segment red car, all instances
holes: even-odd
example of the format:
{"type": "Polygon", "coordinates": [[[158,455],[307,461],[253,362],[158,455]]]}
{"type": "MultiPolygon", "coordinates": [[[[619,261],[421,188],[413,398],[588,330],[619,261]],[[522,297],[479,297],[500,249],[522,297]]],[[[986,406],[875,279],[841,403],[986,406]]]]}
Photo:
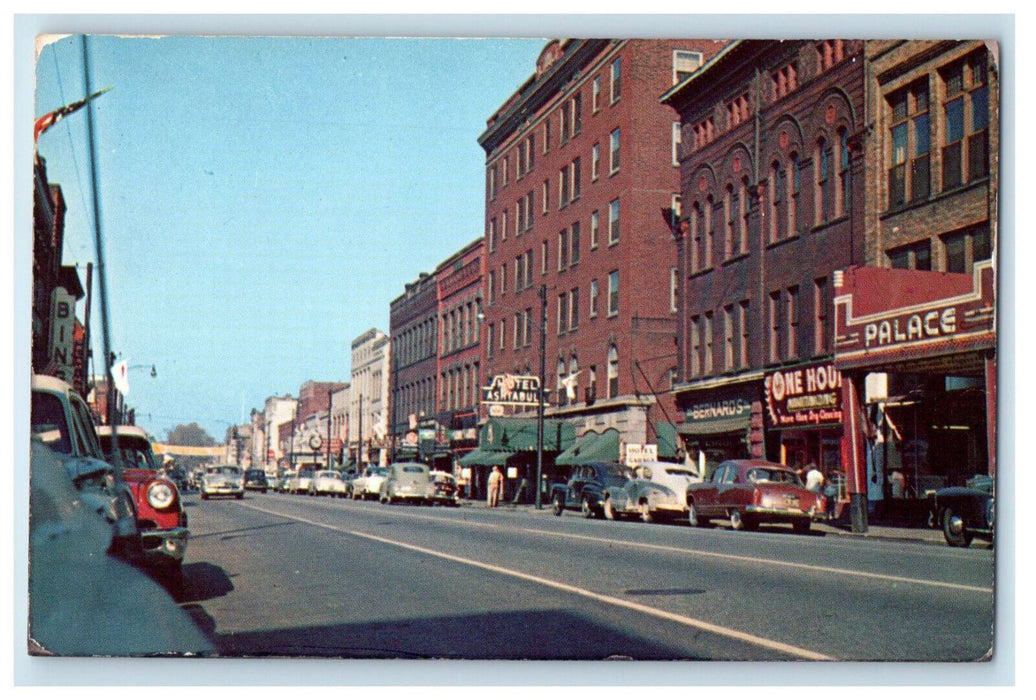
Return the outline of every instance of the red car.
{"type": "MultiPolygon", "coordinates": [[[[122,477],[133,493],[137,511],[137,521],[145,557],[148,563],[176,568],[181,566],[188,541],[187,516],[177,485],[161,473],[146,432],[141,427],[125,425],[117,427],[117,438],[121,459],[122,477]]],[[[110,462],[114,459],[111,426],[103,425],[96,428],[102,449],[110,462]]]]}
{"type": "Polygon", "coordinates": [[[707,526],[712,519],[729,519],[732,529],[754,530],[760,523],[790,523],[796,532],[808,532],[813,519],[823,515],[823,499],[820,494],[807,491],[796,472],[780,464],[759,460],[727,460],[718,465],[708,481],[690,484],[686,490],[689,522],[691,526],[707,526]]]}

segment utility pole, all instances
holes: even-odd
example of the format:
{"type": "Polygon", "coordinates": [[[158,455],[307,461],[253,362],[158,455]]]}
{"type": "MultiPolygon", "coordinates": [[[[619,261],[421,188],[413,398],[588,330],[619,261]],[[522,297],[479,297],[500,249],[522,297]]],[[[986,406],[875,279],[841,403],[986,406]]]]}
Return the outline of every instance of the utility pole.
{"type": "Polygon", "coordinates": [[[535,501],[536,509],[542,509],[542,484],[544,429],[544,406],[546,341],[547,307],[547,289],[545,284],[541,284],[539,289],[540,305],[540,332],[539,365],[539,388],[537,406],[537,468],[535,490],[536,494],[535,501]]]}
{"type": "Polygon", "coordinates": [[[332,432],[331,428],[332,418],[332,405],[333,389],[328,389],[328,411],[327,434],[327,463],[326,468],[330,470],[332,466],[331,455],[331,436],[332,432]]]}

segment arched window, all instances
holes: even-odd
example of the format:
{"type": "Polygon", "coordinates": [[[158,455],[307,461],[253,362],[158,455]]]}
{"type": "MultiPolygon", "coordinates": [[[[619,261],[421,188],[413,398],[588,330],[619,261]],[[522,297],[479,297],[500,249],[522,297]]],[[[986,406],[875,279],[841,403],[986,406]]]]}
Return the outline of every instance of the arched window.
{"type": "Polygon", "coordinates": [[[783,238],[783,230],[786,224],[783,214],[785,203],[785,189],[784,176],[779,162],[775,161],[771,164],[770,201],[770,213],[769,242],[773,243],[783,238]]]}
{"type": "Polygon", "coordinates": [[[566,376],[564,359],[559,358],[557,364],[557,381],[556,385],[557,403],[558,406],[564,406],[567,402],[567,393],[565,392],[563,382],[566,376]]]}
{"type": "Polygon", "coordinates": [[[847,129],[843,128],[838,131],[838,178],[839,182],[838,191],[836,199],[836,208],[838,216],[846,215],[849,207],[849,199],[850,195],[849,186],[849,167],[850,151],[848,141],[848,134],[847,129]]]}
{"type": "Polygon", "coordinates": [[[608,398],[613,398],[619,395],[619,362],[617,349],[615,345],[610,345],[608,352],[608,364],[607,368],[608,378],[608,398]]]}
{"type": "Polygon", "coordinates": [[[788,217],[788,235],[793,236],[798,233],[802,221],[801,214],[801,198],[800,194],[801,186],[800,168],[799,157],[797,153],[791,153],[788,164],[788,188],[789,194],[788,217]]]}

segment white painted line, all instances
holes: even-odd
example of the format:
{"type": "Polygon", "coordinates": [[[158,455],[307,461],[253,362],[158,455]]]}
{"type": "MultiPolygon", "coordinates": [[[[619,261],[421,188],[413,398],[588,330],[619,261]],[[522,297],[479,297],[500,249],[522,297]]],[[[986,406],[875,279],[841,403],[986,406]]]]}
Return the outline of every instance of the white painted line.
{"type": "Polygon", "coordinates": [[[806,660],[833,661],[837,659],[813,651],[775,641],[704,621],[587,590],[557,581],[494,565],[367,533],[347,529],[295,516],[285,515],[248,504],[241,504],[255,510],[290,519],[317,527],[402,548],[535,583],[607,604],[628,609],[718,635],[734,639],[756,646],[776,651],[806,660]]]}

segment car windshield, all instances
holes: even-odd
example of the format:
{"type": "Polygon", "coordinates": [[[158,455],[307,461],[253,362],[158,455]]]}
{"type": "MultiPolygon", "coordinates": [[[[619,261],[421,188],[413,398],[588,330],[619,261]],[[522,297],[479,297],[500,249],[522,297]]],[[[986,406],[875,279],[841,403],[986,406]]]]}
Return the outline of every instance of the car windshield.
{"type": "Polygon", "coordinates": [[[378,476],[386,476],[388,473],[388,469],[385,467],[380,467],[374,470],[373,475],[378,476]]]}
{"type": "Polygon", "coordinates": [[[301,478],[312,478],[312,472],[308,470],[300,470],[298,473],[298,477],[301,478]]]}
{"type": "Polygon", "coordinates": [[[231,466],[219,466],[215,467],[209,467],[206,471],[207,474],[214,475],[220,475],[235,476],[241,473],[237,467],[231,466]]]}
{"type": "Polygon", "coordinates": [[[695,477],[697,475],[689,469],[681,468],[666,468],[665,471],[668,474],[674,476],[681,476],[691,478],[695,477]]]}
{"type": "Polygon", "coordinates": [[[407,473],[424,473],[424,468],[415,465],[403,466],[403,471],[407,473]]]}
{"type": "Polygon", "coordinates": [[[72,450],[66,419],[62,404],[58,397],[46,392],[33,392],[31,406],[31,429],[33,434],[54,450],[63,454],[70,454],[72,450]]]}
{"type": "Polygon", "coordinates": [[[801,486],[801,482],[797,474],[789,470],[781,469],[753,468],[748,471],[747,477],[750,482],[757,483],[765,482],[774,483],[787,483],[801,486]]]}
{"type": "Polygon", "coordinates": [[[622,465],[611,465],[599,467],[599,472],[604,483],[613,484],[623,484],[628,480],[634,478],[633,471],[629,468],[622,465]]]}
{"type": "Polygon", "coordinates": [[[329,471],[320,471],[322,472],[317,472],[316,477],[319,478],[332,479],[336,479],[340,478],[337,472],[329,471]]]}

